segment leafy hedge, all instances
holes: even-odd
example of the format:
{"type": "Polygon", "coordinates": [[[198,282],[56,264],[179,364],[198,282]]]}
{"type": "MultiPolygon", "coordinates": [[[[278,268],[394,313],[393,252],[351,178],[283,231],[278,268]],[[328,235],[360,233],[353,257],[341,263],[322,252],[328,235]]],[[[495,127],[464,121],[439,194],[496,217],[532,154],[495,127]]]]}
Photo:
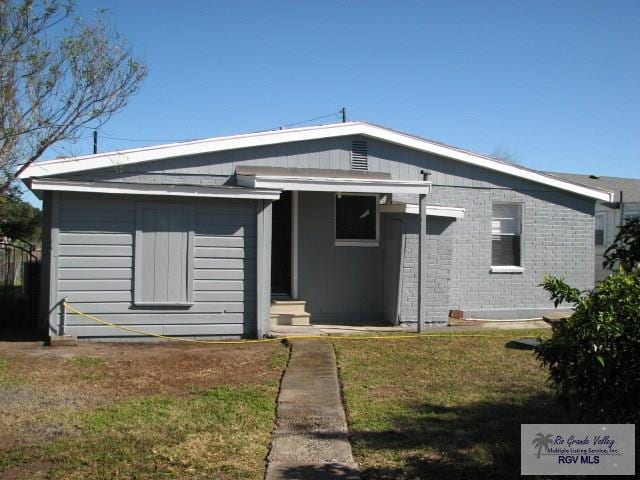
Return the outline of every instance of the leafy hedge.
{"type": "Polygon", "coordinates": [[[636,423],[640,418],[640,280],[637,274],[628,273],[622,268],[599,284],[595,291],[580,292],[566,284],[562,279],[546,277],[543,286],[557,303],[564,301],[575,303],[575,312],[570,318],[556,326],[552,338],[538,346],[537,357],[547,366],[560,398],[567,406],[575,408],[582,414],[602,421],[636,423]]]}

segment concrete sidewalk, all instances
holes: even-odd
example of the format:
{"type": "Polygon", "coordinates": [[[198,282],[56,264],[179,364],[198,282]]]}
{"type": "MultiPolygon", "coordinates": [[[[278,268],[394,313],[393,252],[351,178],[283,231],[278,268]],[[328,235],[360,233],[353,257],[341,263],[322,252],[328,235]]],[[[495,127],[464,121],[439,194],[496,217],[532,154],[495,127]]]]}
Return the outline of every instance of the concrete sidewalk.
{"type": "MultiPolygon", "coordinates": [[[[406,334],[416,334],[416,327],[407,327],[372,325],[367,326],[347,325],[328,325],[315,324],[307,326],[295,326],[279,325],[271,327],[270,332],[274,337],[289,337],[315,335],[319,336],[342,335],[379,335],[405,333],[406,334]]],[[[464,320],[453,326],[430,326],[425,328],[423,333],[427,334],[454,333],[494,330],[551,328],[549,324],[542,320],[497,320],[493,321],[481,320],[464,320]]]]}
{"type": "Polygon", "coordinates": [[[293,340],[290,360],[282,380],[278,401],[276,425],[267,467],[266,480],[285,479],[359,479],[360,475],[352,455],[345,414],[342,405],[337,373],[335,353],[331,344],[323,340],[293,340]]]}

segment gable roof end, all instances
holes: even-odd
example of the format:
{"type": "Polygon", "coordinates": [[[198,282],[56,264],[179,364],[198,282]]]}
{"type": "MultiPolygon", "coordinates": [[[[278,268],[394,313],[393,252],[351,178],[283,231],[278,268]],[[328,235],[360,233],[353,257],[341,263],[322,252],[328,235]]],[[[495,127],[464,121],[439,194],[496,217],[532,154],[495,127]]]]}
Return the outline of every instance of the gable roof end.
{"type": "Polygon", "coordinates": [[[613,193],[608,191],[583,185],[468,151],[365,122],[347,122],[327,125],[291,129],[267,131],[256,133],[213,138],[147,147],[39,162],[33,164],[22,173],[21,179],[37,178],[109,167],[153,161],[176,157],[295,142],[323,139],[335,137],[360,135],[466,163],[595,199],[612,202],[613,193]]]}

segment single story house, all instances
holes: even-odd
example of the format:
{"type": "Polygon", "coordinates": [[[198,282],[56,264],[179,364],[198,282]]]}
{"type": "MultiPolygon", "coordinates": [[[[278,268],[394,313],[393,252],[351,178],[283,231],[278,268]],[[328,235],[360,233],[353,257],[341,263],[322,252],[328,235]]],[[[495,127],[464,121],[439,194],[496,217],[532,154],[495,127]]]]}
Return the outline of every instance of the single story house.
{"type": "MultiPolygon", "coordinates": [[[[272,323],[357,324],[445,324],[450,309],[463,310],[467,316],[493,318],[535,317],[553,307],[539,285],[545,273],[560,275],[578,289],[594,286],[594,214],[596,201],[613,201],[610,192],[369,123],[347,122],[338,124],[252,133],[39,162],[26,169],[21,178],[44,201],[43,325],[53,335],[58,334],[59,304],[63,297],[80,310],[111,322],[166,335],[231,338],[269,335],[272,323]]],[[[69,313],[66,333],[89,338],[118,338],[136,335],[69,313]]]]}
{"type": "Polygon", "coordinates": [[[595,279],[596,283],[605,279],[611,271],[603,268],[604,253],[615,239],[618,229],[629,217],[640,216],[640,179],[625,178],[605,176],[549,172],[553,175],[567,180],[588,186],[608,190],[614,192],[614,197],[612,201],[600,201],[596,202],[594,235],[595,245],[595,279]]]}

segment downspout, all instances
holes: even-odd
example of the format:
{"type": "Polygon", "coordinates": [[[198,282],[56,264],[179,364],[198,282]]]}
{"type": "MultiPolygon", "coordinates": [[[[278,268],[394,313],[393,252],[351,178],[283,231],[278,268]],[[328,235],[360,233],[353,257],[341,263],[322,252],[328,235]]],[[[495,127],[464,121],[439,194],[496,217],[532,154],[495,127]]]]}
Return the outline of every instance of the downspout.
{"type": "Polygon", "coordinates": [[[619,225],[621,228],[624,224],[624,203],[623,192],[624,191],[620,190],[619,195],[620,215],[619,225]]]}

